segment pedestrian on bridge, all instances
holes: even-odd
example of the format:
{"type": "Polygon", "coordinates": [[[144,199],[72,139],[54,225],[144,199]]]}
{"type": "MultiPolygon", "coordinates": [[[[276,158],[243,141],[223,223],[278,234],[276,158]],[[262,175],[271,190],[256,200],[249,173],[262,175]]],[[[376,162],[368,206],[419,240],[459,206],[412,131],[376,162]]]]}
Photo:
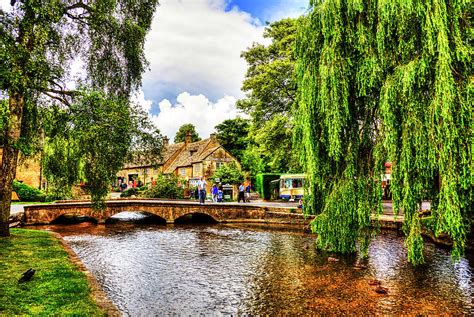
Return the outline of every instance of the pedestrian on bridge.
{"type": "Polygon", "coordinates": [[[204,204],[205,203],[206,195],[206,185],[207,185],[206,181],[204,177],[200,177],[202,178],[198,181],[198,188],[199,192],[200,204],[204,204]]]}

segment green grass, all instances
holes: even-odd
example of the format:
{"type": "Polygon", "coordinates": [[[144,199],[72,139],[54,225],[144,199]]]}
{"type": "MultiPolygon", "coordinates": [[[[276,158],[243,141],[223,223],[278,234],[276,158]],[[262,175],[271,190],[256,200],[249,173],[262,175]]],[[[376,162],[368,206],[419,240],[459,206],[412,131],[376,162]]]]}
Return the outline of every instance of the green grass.
{"type": "Polygon", "coordinates": [[[0,239],[0,316],[7,315],[40,315],[45,316],[49,315],[74,316],[101,316],[106,315],[97,306],[91,296],[91,292],[85,275],[74,266],[69,259],[68,255],[58,240],[49,233],[36,230],[12,229],[10,237],[0,239]],[[37,271],[31,281],[19,284],[18,280],[25,271],[31,267],[37,271]]]}
{"type": "Polygon", "coordinates": [[[14,205],[22,205],[39,204],[50,204],[54,203],[54,201],[44,202],[27,202],[19,201],[15,201],[13,202],[12,200],[11,204],[14,205]]]}

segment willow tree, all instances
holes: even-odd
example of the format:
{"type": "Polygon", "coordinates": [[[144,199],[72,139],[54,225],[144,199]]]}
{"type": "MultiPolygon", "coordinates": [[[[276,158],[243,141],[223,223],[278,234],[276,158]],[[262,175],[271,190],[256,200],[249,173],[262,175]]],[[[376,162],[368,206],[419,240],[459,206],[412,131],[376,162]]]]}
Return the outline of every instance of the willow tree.
{"type": "MultiPolygon", "coordinates": [[[[68,108],[75,104],[86,104],[94,99],[94,94],[86,91],[95,91],[108,100],[128,100],[130,93],[140,85],[142,74],[146,66],[143,47],[145,36],[150,27],[154,12],[157,4],[157,0],[101,0],[85,1],[77,0],[19,1],[11,0],[11,7],[0,9],[0,91],[3,96],[8,96],[8,119],[3,128],[3,152],[0,179],[0,236],[9,235],[8,221],[13,178],[15,174],[19,151],[28,141],[22,134],[23,129],[32,124],[26,119],[40,105],[56,103],[61,107],[68,108]],[[82,65],[83,77],[73,85],[70,70],[73,64],[82,65]]],[[[98,155],[91,168],[99,168],[101,175],[110,175],[109,166],[105,160],[107,156],[98,155]]],[[[108,102],[109,107],[122,108],[122,103],[108,102]]],[[[101,134],[97,134],[96,144],[104,144],[100,138],[101,134]]],[[[126,122],[129,118],[125,116],[121,119],[126,122]]]]}
{"type": "Polygon", "coordinates": [[[453,256],[457,257],[463,252],[473,213],[473,165],[472,157],[473,111],[470,99],[473,87],[471,59],[472,49],[469,43],[469,1],[419,1],[403,0],[381,1],[327,1],[311,1],[309,13],[299,28],[297,40],[299,103],[296,136],[302,138],[302,156],[309,179],[309,190],[308,212],[317,215],[313,223],[320,247],[341,252],[355,252],[358,239],[365,250],[370,237],[370,216],[380,212],[380,178],[384,160],[392,161],[392,190],[395,210],[402,209],[404,216],[404,230],[407,236],[408,260],[414,264],[423,263],[422,222],[436,234],[447,233],[454,241],[453,256]],[[431,200],[431,215],[423,215],[420,207],[423,200],[431,200]]]}

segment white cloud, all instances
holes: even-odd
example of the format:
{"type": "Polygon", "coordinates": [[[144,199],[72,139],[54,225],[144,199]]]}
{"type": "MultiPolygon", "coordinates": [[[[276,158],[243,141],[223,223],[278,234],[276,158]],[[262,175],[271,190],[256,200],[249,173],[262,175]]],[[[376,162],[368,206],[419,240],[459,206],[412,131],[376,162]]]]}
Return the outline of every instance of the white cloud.
{"type": "MultiPolygon", "coordinates": [[[[187,92],[183,92],[178,95],[176,104],[172,104],[168,99],[163,99],[159,104],[159,113],[156,115],[150,115],[152,120],[160,130],[162,134],[168,136],[172,142],[176,133],[181,125],[188,123],[194,124],[199,135],[203,138],[207,138],[213,132],[216,125],[227,119],[231,119],[238,116],[243,117],[247,117],[238,111],[235,106],[236,98],[228,95],[221,98],[215,102],[210,101],[205,95],[192,95],[187,92]]],[[[151,101],[145,99],[143,93],[139,93],[133,100],[142,105],[144,110],[149,110],[151,106],[151,101]]]]}
{"type": "Polygon", "coordinates": [[[11,3],[10,5],[10,0],[0,0],[0,10],[2,10],[6,12],[10,12],[12,8],[11,3]]]}
{"type": "Polygon", "coordinates": [[[181,92],[186,91],[192,94],[204,94],[212,100],[216,100],[227,95],[239,98],[244,96],[240,89],[247,67],[246,63],[239,54],[254,42],[263,42],[263,27],[250,14],[235,9],[225,12],[225,0],[161,0],[145,45],[146,56],[150,63],[150,71],[144,75],[143,89],[147,98],[152,99],[155,103],[164,98],[173,99],[181,92]]]}
{"type": "Polygon", "coordinates": [[[144,94],[145,93],[141,90],[139,90],[132,95],[130,99],[131,102],[141,107],[145,112],[150,113],[152,107],[152,103],[154,103],[150,100],[146,100],[144,94]]]}

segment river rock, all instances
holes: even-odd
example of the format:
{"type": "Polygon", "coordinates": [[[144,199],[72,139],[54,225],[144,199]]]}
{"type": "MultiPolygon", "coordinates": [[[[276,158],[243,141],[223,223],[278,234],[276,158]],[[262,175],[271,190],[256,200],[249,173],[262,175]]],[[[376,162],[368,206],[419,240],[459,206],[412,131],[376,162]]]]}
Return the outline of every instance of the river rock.
{"type": "Polygon", "coordinates": [[[374,280],[376,279],[372,280],[369,280],[368,283],[370,285],[379,285],[382,283],[378,280],[374,280]]]}
{"type": "Polygon", "coordinates": [[[355,264],[354,264],[353,268],[356,270],[360,270],[367,269],[367,266],[363,264],[357,263],[355,264]]]}
{"type": "Polygon", "coordinates": [[[328,262],[338,262],[339,260],[339,259],[332,257],[328,257],[328,262]]]}
{"type": "Polygon", "coordinates": [[[375,292],[379,294],[388,294],[388,289],[379,285],[375,288],[375,292]]]}

